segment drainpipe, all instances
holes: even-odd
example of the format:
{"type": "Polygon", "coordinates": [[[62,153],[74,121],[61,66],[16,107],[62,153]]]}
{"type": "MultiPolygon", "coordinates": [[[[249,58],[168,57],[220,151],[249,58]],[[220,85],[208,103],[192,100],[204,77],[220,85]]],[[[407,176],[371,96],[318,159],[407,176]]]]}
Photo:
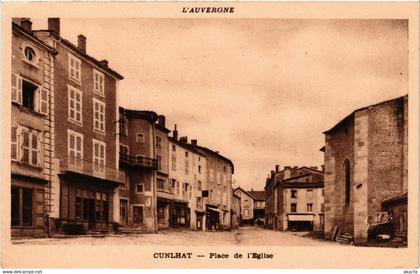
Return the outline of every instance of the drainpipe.
{"type": "MultiPolygon", "coordinates": [[[[156,185],[157,177],[157,173],[156,169],[153,173],[152,180],[152,187],[151,185],[152,193],[152,207],[153,225],[153,229],[155,233],[158,231],[157,212],[157,204],[156,185]]],[[[152,125],[152,155],[153,159],[156,159],[155,137],[155,123],[151,121],[152,125]]]]}

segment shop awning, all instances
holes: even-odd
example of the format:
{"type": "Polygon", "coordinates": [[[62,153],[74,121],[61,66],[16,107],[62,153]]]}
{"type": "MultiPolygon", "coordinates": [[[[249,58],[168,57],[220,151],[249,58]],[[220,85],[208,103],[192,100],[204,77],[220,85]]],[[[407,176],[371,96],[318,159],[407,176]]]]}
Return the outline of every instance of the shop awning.
{"type": "Polygon", "coordinates": [[[288,220],[291,221],[313,221],[314,217],[313,215],[288,215],[288,220]]]}
{"type": "Polygon", "coordinates": [[[221,210],[209,207],[207,207],[207,211],[208,210],[220,213],[223,212],[221,210]]]}

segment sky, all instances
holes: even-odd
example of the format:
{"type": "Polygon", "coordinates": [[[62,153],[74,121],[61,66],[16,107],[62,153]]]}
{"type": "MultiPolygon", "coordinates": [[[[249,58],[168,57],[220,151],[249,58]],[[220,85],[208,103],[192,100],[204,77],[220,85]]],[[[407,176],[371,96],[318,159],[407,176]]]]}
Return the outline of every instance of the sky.
{"type": "MultiPolygon", "coordinates": [[[[130,109],[151,110],[166,116],[167,127],[171,130],[177,123],[179,135],[198,140],[199,144],[219,152],[233,161],[235,168],[234,178],[236,185],[246,189],[263,190],[267,176],[275,166],[322,166],[324,154],[318,150],[325,145],[323,132],[332,127],[355,109],[397,97],[408,93],[408,33],[407,20],[332,20],[292,19],[173,19],[165,18],[77,19],[61,18],[61,36],[76,44],[78,33],[87,36],[87,53],[100,60],[107,59],[110,67],[126,77],[119,84],[119,104],[130,109]]],[[[47,18],[32,18],[34,29],[47,28],[47,18]]]]}

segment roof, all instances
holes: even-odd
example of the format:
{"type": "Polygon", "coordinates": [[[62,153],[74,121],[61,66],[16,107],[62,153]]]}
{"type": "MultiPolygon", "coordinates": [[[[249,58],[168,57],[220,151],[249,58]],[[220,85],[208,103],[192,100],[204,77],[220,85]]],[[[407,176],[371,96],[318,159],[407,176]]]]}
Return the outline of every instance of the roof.
{"type": "Polygon", "coordinates": [[[48,32],[58,40],[70,48],[84,58],[94,63],[94,64],[102,69],[111,75],[119,80],[121,80],[125,78],[120,74],[114,70],[107,66],[101,63],[100,61],[84,52],[81,50],[75,45],[68,40],[65,39],[56,34],[54,31],[48,30],[35,30],[35,32],[38,31],[43,31],[48,32]]]}
{"type": "Polygon", "coordinates": [[[233,196],[234,196],[239,199],[241,199],[241,197],[237,195],[233,192],[233,196]]]}
{"type": "Polygon", "coordinates": [[[51,54],[56,55],[58,52],[53,48],[49,46],[29,32],[25,31],[22,27],[17,24],[13,22],[12,23],[12,29],[17,32],[18,32],[23,35],[30,39],[39,46],[50,52],[51,54]]]}
{"type": "Polygon", "coordinates": [[[324,134],[328,134],[333,132],[334,131],[344,123],[348,121],[349,119],[353,118],[354,114],[359,111],[364,110],[369,108],[378,106],[384,104],[394,101],[401,100],[406,97],[408,97],[408,95],[404,95],[393,99],[391,99],[374,104],[360,108],[355,110],[351,113],[345,117],[330,129],[322,133],[324,134]]]}
{"type": "Polygon", "coordinates": [[[236,190],[240,190],[255,200],[259,200],[257,199],[256,198],[256,197],[252,195],[252,194],[245,190],[240,187],[237,187],[234,191],[235,193],[236,190]]]}
{"type": "Polygon", "coordinates": [[[282,183],[278,185],[282,188],[319,188],[324,186],[324,182],[317,182],[299,183],[292,183],[286,182],[288,183],[282,183]]]}
{"type": "Polygon", "coordinates": [[[138,110],[134,110],[126,109],[122,107],[119,107],[119,111],[124,113],[126,117],[132,118],[145,120],[150,122],[154,122],[157,120],[158,116],[156,112],[152,111],[138,110]]]}
{"type": "Polygon", "coordinates": [[[225,161],[231,166],[232,170],[232,175],[234,172],[234,167],[233,162],[229,159],[214,151],[206,147],[204,147],[197,145],[189,144],[192,146],[197,149],[202,150],[206,153],[210,154],[211,156],[219,158],[225,161]]]}
{"type": "Polygon", "coordinates": [[[267,199],[265,197],[265,191],[254,191],[253,190],[249,191],[250,194],[254,196],[256,200],[263,200],[267,199]]]}
{"type": "Polygon", "coordinates": [[[407,201],[408,195],[408,194],[406,191],[405,193],[399,194],[383,200],[382,203],[383,204],[391,204],[391,203],[407,201]]]}
{"type": "Polygon", "coordinates": [[[308,167],[304,166],[297,169],[298,170],[304,169],[308,169],[308,170],[320,173],[324,173],[323,172],[317,169],[315,169],[308,167]]]}
{"type": "Polygon", "coordinates": [[[201,151],[197,149],[192,145],[188,143],[185,143],[173,138],[174,137],[168,137],[169,141],[184,148],[194,152],[204,157],[206,157],[206,154],[201,151]]]}

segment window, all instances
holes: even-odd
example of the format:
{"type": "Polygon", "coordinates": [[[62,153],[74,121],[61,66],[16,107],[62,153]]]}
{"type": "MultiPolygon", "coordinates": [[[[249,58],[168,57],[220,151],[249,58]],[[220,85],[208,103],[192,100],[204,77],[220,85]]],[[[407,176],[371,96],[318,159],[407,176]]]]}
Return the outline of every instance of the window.
{"type": "Polygon", "coordinates": [[[142,182],[141,184],[137,184],[136,187],[136,193],[143,193],[144,191],[144,185],[142,182]]]}
{"type": "Polygon", "coordinates": [[[297,198],[297,190],[291,190],[291,198],[297,198]]]}
{"type": "Polygon", "coordinates": [[[69,78],[79,83],[81,82],[81,61],[73,55],[69,53],[68,55],[69,69],[68,67],[69,73],[69,78]]]}
{"type": "Polygon", "coordinates": [[[172,145],[172,151],[175,152],[176,150],[176,146],[174,145],[172,145]]]}
{"type": "MultiPolygon", "coordinates": [[[[189,161],[188,156],[186,156],[185,161],[185,174],[188,175],[189,173],[189,161]]],[[[189,152],[186,152],[186,155],[188,155],[187,153],[189,152]]]]}
{"type": "Polygon", "coordinates": [[[12,159],[20,161],[23,163],[35,166],[41,166],[41,140],[42,136],[41,132],[36,131],[25,127],[20,127],[18,128],[12,128],[12,140],[11,145],[12,151],[12,159]],[[20,149],[18,146],[19,143],[20,149]]]}
{"type": "Polygon", "coordinates": [[[98,93],[102,95],[104,95],[104,74],[94,69],[93,71],[94,79],[94,92],[98,93]]]}
{"type": "Polygon", "coordinates": [[[201,174],[201,165],[198,165],[198,173],[201,174]]]}
{"type": "Polygon", "coordinates": [[[324,203],[321,203],[321,211],[324,212],[324,203]]]}
{"type": "Polygon", "coordinates": [[[33,222],[33,189],[17,187],[11,186],[11,226],[32,226],[33,222]]]}
{"type": "Polygon", "coordinates": [[[176,154],[173,152],[171,155],[171,162],[172,170],[176,170],[176,154]]]}
{"type": "Polygon", "coordinates": [[[309,190],[309,188],[306,192],[306,197],[310,199],[313,198],[313,190],[309,190]]]}
{"type": "Polygon", "coordinates": [[[345,189],[345,203],[348,204],[350,203],[350,164],[349,160],[346,159],[344,162],[344,171],[345,189]]]}
{"type": "Polygon", "coordinates": [[[94,171],[98,171],[103,172],[105,171],[106,155],[106,143],[93,139],[93,157],[94,167],[94,171]]]}
{"type": "Polygon", "coordinates": [[[128,157],[129,153],[129,147],[125,145],[121,144],[120,145],[120,154],[125,155],[127,155],[128,157]]]}
{"type": "Polygon", "coordinates": [[[156,148],[160,149],[161,147],[161,139],[162,141],[161,137],[157,136],[156,137],[156,148]]]}
{"type": "Polygon", "coordinates": [[[136,137],[136,142],[139,143],[144,143],[145,140],[144,135],[145,134],[139,133],[138,133],[136,137]]]}
{"type": "Polygon", "coordinates": [[[312,212],[313,208],[313,204],[312,203],[308,203],[307,206],[307,212],[312,212]]]}
{"type": "Polygon", "coordinates": [[[24,46],[23,52],[24,54],[25,59],[30,62],[32,63],[35,62],[36,58],[36,56],[37,56],[35,51],[32,47],[28,46],[24,46]]]}
{"type": "Polygon", "coordinates": [[[93,117],[94,129],[95,130],[99,132],[104,133],[105,131],[105,103],[93,98],[93,105],[94,113],[93,117]]]}
{"type": "Polygon", "coordinates": [[[164,180],[162,179],[157,179],[157,190],[162,191],[164,190],[164,180]]]}
{"type": "Polygon", "coordinates": [[[79,90],[69,85],[68,86],[68,119],[73,122],[75,122],[79,124],[82,124],[82,92],[79,90]]]}
{"type": "Polygon", "coordinates": [[[213,171],[215,171],[211,168],[210,167],[209,174],[209,178],[210,182],[214,182],[214,175],[213,171]]]}
{"type": "Polygon", "coordinates": [[[202,182],[200,181],[198,181],[197,186],[197,190],[200,191],[202,190],[202,182]]]}
{"type": "Polygon", "coordinates": [[[202,198],[201,197],[197,197],[196,200],[197,207],[198,209],[202,209],[203,205],[202,207],[202,198]]]}
{"type": "Polygon", "coordinates": [[[171,179],[171,184],[170,193],[173,194],[176,192],[176,188],[175,190],[176,186],[176,181],[175,179],[171,179]]]}
{"type": "Polygon", "coordinates": [[[45,114],[48,114],[48,92],[45,88],[40,88],[40,85],[29,80],[23,78],[18,74],[12,74],[12,93],[11,97],[12,101],[19,104],[28,109],[45,114]]]}
{"type": "Polygon", "coordinates": [[[68,130],[68,148],[69,164],[71,164],[80,166],[82,165],[83,153],[83,135],[79,133],[75,132],[71,130],[68,130]]]}
{"type": "Polygon", "coordinates": [[[81,219],[82,217],[82,198],[78,197],[76,197],[76,219],[81,219]]]}
{"type": "Polygon", "coordinates": [[[161,155],[157,155],[157,158],[158,170],[162,170],[162,159],[161,155]]]}
{"type": "Polygon", "coordinates": [[[297,212],[297,204],[295,203],[291,203],[291,212],[297,212]]]}
{"type": "Polygon", "coordinates": [[[244,217],[248,217],[249,215],[249,211],[250,210],[246,209],[244,211],[244,217]]]}
{"type": "Polygon", "coordinates": [[[126,172],[123,174],[125,175],[125,179],[123,183],[123,184],[120,185],[120,188],[123,189],[129,189],[129,184],[130,180],[129,178],[129,174],[130,173],[126,172]]]}

